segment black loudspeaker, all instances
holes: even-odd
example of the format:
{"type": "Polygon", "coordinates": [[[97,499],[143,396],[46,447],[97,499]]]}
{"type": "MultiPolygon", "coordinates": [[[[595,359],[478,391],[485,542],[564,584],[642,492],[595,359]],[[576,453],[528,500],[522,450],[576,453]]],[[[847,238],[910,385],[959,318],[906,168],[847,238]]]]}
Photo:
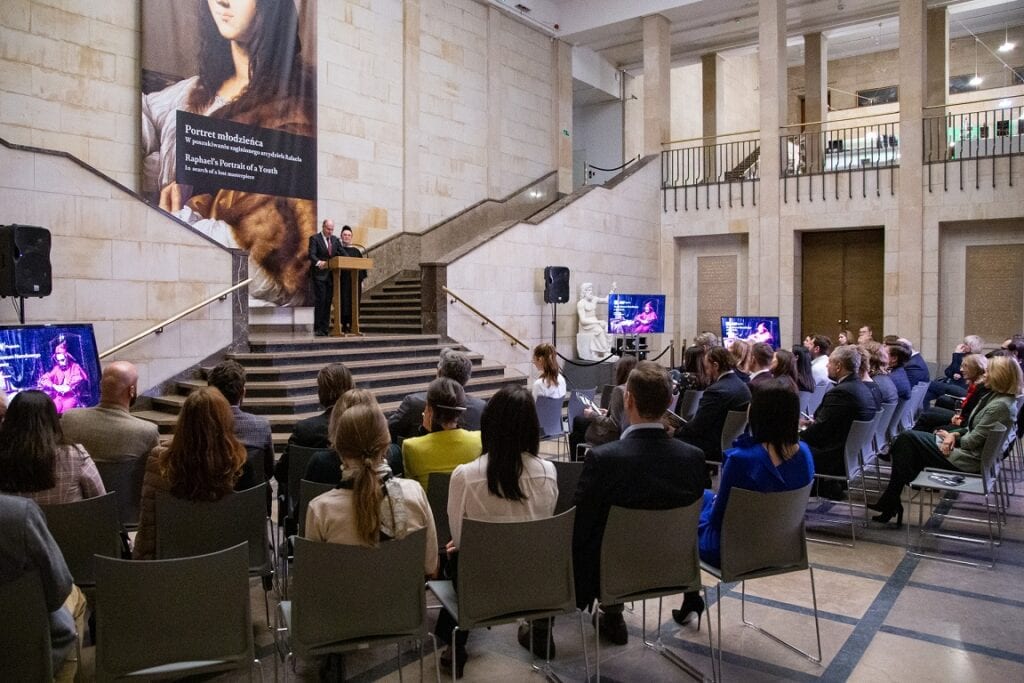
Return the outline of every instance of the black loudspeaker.
{"type": "Polygon", "coordinates": [[[544,268],[544,280],[545,284],[544,297],[544,303],[566,303],[569,298],[569,282],[570,272],[567,267],[557,266],[549,266],[544,268]]]}
{"type": "Polygon", "coordinates": [[[52,271],[50,259],[51,237],[49,230],[40,227],[19,225],[0,226],[0,296],[39,297],[50,296],[52,289],[52,271]]]}

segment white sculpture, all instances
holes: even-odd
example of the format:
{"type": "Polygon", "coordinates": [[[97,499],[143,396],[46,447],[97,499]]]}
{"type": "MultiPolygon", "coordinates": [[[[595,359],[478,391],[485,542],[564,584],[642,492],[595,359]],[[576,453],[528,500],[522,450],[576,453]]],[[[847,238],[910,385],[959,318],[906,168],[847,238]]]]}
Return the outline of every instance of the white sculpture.
{"type": "MultiPolygon", "coordinates": [[[[579,322],[577,340],[577,352],[581,359],[588,360],[601,360],[609,355],[611,348],[611,341],[606,329],[606,322],[600,319],[597,314],[598,304],[607,303],[608,297],[599,297],[594,294],[593,283],[586,282],[581,284],[577,310],[579,322]]],[[[617,284],[613,283],[609,295],[614,293],[617,284]]]]}

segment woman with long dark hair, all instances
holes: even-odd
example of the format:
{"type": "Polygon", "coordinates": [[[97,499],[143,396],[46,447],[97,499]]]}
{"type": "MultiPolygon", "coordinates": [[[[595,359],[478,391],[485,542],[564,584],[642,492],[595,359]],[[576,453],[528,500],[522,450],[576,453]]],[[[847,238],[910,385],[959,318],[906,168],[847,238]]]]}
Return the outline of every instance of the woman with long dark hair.
{"type": "Polygon", "coordinates": [[[198,74],[143,96],[142,109],[144,161],[143,166],[143,193],[150,199],[224,245],[249,251],[254,284],[250,286],[250,295],[280,304],[301,305],[306,303],[308,260],[302,246],[316,230],[315,203],[309,199],[212,188],[204,192],[177,179],[177,111],[310,137],[316,135],[315,80],[302,60],[298,17],[293,0],[197,0],[199,43],[198,74]]]}
{"type": "Polygon", "coordinates": [[[679,389],[680,393],[689,390],[704,391],[711,383],[708,377],[704,363],[704,357],[707,350],[704,346],[695,344],[686,348],[683,355],[683,362],[680,368],[679,389]]]}
{"type": "MultiPolygon", "coordinates": [[[[778,492],[799,489],[810,483],[814,475],[814,463],[809,447],[799,440],[800,403],[798,395],[783,381],[773,379],[764,383],[752,394],[748,416],[750,434],[740,437],[733,448],[726,451],[724,465],[718,493],[706,490],[699,525],[699,548],[701,560],[715,566],[721,566],[720,544],[722,524],[732,487],[761,492],[778,492]]],[[[680,625],[695,620],[699,621],[705,606],[697,591],[685,595],[682,606],[673,612],[673,617],[680,625]]]]}
{"type": "Polygon", "coordinates": [[[155,500],[158,491],[166,492],[177,498],[192,501],[214,502],[232,493],[246,462],[246,449],[234,435],[234,420],[230,406],[219,390],[212,387],[202,387],[191,392],[186,399],[179,414],[173,438],[167,446],[158,446],[149,454],[143,483],[139,525],[133,552],[133,559],[153,559],[155,552],[155,500]]]}
{"type": "MultiPolygon", "coordinates": [[[[552,463],[538,456],[540,428],[534,402],[528,390],[521,386],[506,385],[491,398],[481,416],[481,431],[484,454],[472,462],[458,466],[452,474],[448,502],[448,511],[452,540],[448,545],[449,553],[454,553],[460,548],[462,521],[466,519],[500,522],[515,522],[546,518],[553,514],[558,495],[556,471],[552,463]]],[[[457,676],[461,677],[467,656],[465,646],[467,633],[460,632],[454,651],[449,650],[442,660],[455,667],[457,676]]],[[[533,651],[540,656],[545,656],[550,635],[549,621],[543,620],[533,623],[533,651]]],[[[450,646],[451,634],[455,622],[447,611],[441,611],[434,634],[450,646]]],[[[529,649],[529,631],[521,629],[520,642],[529,649]]]]}
{"type": "Polygon", "coordinates": [[[45,392],[34,390],[19,392],[11,401],[0,427],[0,491],[29,498],[41,505],[69,503],[101,495],[106,492],[95,464],[86,450],[80,445],[73,445],[65,439],[54,403],[45,392]]]}
{"type": "Polygon", "coordinates": [[[809,351],[803,345],[793,345],[792,350],[795,360],[797,385],[799,391],[808,391],[813,392],[816,384],[811,370],[812,362],[809,351]]]}
{"type": "Polygon", "coordinates": [[[781,348],[774,352],[770,369],[772,376],[777,380],[782,382],[795,393],[799,392],[798,376],[796,366],[796,358],[792,352],[781,348]]]}

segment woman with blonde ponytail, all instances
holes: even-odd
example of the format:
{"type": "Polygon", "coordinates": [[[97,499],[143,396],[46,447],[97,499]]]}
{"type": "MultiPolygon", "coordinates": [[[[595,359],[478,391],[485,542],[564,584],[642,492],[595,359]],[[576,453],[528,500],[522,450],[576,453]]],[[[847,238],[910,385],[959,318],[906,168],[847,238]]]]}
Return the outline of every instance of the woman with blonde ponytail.
{"type": "Polygon", "coordinates": [[[438,560],[436,531],[431,510],[424,491],[417,482],[393,476],[385,458],[391,441],[386,419],[377,404],[357,404],[350,407],[331,423],[331,440],[341,458],[341,483],[337,488],[312,500],[306,515],[304,535],[310,540],[355,545],[374,546],[383,541],[403,538],[410,533],[422,528],[427,530],[424,570],[427,575],[435,574],[438,560]]]}

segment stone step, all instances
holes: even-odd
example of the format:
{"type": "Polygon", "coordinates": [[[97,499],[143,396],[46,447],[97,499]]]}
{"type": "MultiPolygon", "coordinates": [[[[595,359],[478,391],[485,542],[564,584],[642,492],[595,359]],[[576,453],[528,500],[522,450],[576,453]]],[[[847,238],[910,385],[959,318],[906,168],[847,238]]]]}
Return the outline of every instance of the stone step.
{"type": "Polygon", "coordinates": [[[392,335],[353,337],[317,337],[293,333],[286,335],[251,335],[249,343],[250,353],[265,353],[299,351],[326,351],[341,350],[345,351],[373,349],[390,349],[390,347],[416,347],[440,344],[440,335],[392,335]]]}
{"type": "MultiPolygon", "coordinates": [[[[345,362],[346,367],[357,377],[363,373],[384,372],[389,370],[406,369],[417,371],[425,369],[436,370],[438,355],[409,358],[405,357],[382,359],[371,359],[345,362]]],[[[314,379],[326,363],[311,363],[281,366],[259,366],[246,368],[248,382],[295,381],[305,379],[314,379]]],[[[474,373],[481,366],[483,356],[471,352],[466,354],[474,365],[474,373]]],[[[201,368],[202,378],[206,377],[210,367],[201,368]]]]}
{"type": "Polygon", "coordinates": [[[322,366],[334,362],[347,363],[351,361],[390,358],[434,358],[435,362],[442,348],[451,345],[439,344],[425,344],[422,345],[385,347],[377,349],[362,346],[349,348],[327,347],[313,355],[308,350],[280,351],[269,353],[235,353],[227,355],[247,367],[261,367],[299,365],[308,363],[314,357],[322,366]]]}

